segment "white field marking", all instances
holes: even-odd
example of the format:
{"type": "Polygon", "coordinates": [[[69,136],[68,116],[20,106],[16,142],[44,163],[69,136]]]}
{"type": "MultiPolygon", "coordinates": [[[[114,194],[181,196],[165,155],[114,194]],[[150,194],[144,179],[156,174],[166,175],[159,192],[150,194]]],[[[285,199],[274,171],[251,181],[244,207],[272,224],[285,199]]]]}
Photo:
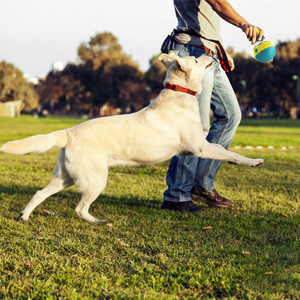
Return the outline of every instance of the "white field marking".
{"type": "Polygon", "coordinates": [[[249,149],[247,150],[254,149],[279,149],[283,150],[292,149],[300,149],[300,146],[230,146],[230,149],[249,149]]]}

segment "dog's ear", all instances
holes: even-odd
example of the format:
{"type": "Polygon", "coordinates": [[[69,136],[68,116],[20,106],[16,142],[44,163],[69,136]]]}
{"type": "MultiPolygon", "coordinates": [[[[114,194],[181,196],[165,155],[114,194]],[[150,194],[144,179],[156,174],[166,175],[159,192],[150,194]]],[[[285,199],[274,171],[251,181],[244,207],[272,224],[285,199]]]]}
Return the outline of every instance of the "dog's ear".
{"type": "MultiPolygon", "coordinates": [[[[174,58],[171,58],[171,55],[169,55],[164,53],[162,54],[157,58],[165,65],[165,67],[168,69],[174,62],[174,58]]],[[[174,56],[173,54],[172,56],[174,56]]]]}
{"type": "Polygon", "coordinates": [[[163,53],[157,58],[166,66],[167,70],[175,61],[177,69],[181,69],[182,71],[186,71],[185,61],[178,56],[174,54],[168,55],[163,53]]]}

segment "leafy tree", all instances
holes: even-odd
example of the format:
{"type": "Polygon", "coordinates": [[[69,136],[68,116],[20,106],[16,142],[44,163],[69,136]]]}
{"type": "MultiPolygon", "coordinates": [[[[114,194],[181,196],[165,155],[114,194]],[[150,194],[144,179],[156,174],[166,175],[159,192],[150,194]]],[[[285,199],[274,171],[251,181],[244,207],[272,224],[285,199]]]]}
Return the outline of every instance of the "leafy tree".
{"type": "Polygon", "coordinates": [[[138,64],[132,61],[131,57],[123,52],[122,48],[118,42],[117,38],[110,33],[104,32],[106,33],[98,34],[87,43],[82,43],[78,49],[78,58],[79,56],[81,70],[80,79],[85,88],[85,93],[89,95],[92,104],[98,106],[108,101],[111,105],[118,106],[122,106],[122,96],[120,92],[121,87],[124,83],[129,81],[134,82],[141,83],[143,79],[143,73],[139,68],[138,64]]]}
{"type": "Polygon", "coordinates": [[[13,64],[2,61],[0,64],[0,102],[4,102],[18,100],[23,100],[23,110],[27,111],[31,111],[38,107],[38,96],[34,88],[34,85],[25,79],[22,72],[17,68],[13,64]]]}
{"type": "Polygon", "coordinates": [[[38,90],[40,97],[42,106],[49,109],[51,113],[58,111],[64,114],[69,114],[76,111],[77,113],[80,111],[86,110],[85,104],[83,100],[84,96],[84,87],[80,81],[80,68],[74,64],[68,64],[63,71],[59,72],[55,72],[51,71],[44,80],[41,80],[39,86],[38,90]]]}
{"type": "Polygon", "coordinates": [[[41,80],[38,88],[38,92],[40,97],[40,101],[43,108],[47,108],[52,114],[58,107],[59,99],[64,95],[64,91],[62,85],[60,74],[60,72],[55,72],[51,71],[44,80],[41,80]]]}
{"type": "Polygon", "coordinates": [[[64,95],[61,100],[61,103],[64,104],[65,109],[65,113],[69,114],[70,113],[75,111],[78,112],[81,110],[85,110],[83,98],[84,100],[84,87],[80,80],[80,68],[74,64],[68,64],[62,72],[61,71],[60,78],[61,84],[64,91],[64,95]]]}
{"type": "Polygon", "coordinates": [[[150,67],[146,73],[145,76],[145,80],[148,85],[151,89],[154,97],[157,96],[163,87],[163,82],[165,78],[166,74],[166,68],[158,59],[158,55],[156,55],[151,58],[150,63],[150,67]]]}
{"type": "Polygon", "coordinates": [[[145,82],[136,82],[129,80],[123,82],[120,86],[120,91],[119,98],[123,108],[130,108],[132,112],[133,111],[136,111],[141,109],[149,104],[151,99],[151,95],[150,94],[151,90],[147,86],[145,82]]]}
{"type": "Polygon", "coordinates": [[[132,57],[124,53],[116,37],[106,32],[92,37],[88,43],[81,43],[78,49],[78,64],[68,64],[62,72],[50,72],[45,80],[41,81],[38,89],[42,104],[50,109],[51,112],[58,110],[63,113],[67,113],[83,111],[88,112],[96,109],[108,102],[112,106],[124,109],[129,106],[134,109],[140,108],[149,103],[149,98],[144,79],[144,74],[139,68],[138,64],[132,61],[132,57]]]}
{"type": "Polygon", "coordinates": [[[276,57],[277,59],[286,60],[291,60],[296,59],[300,57],[300,39],[298,39],[294,42],[290,41],[284,42],[279,41],[276,47],[276,57]]]}

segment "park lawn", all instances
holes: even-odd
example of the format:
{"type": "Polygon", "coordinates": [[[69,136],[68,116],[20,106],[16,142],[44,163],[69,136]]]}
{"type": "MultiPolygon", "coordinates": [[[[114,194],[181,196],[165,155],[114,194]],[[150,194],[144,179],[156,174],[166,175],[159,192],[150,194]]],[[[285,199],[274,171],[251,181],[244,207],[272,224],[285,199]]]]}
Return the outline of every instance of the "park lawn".
{"type": "Polygon", "coordinates": [[[278,146],[282,147],[295,146],[300,146],[300,120],[280,119],[243,119],[232,142],[232,146],[278,146]]]}
{"type": "MultiPolygon", "coordinates": [[[[108,221],[97,224],[90,224],[78,218],[74,210],[80,198],[74,186],[49,198],[34,211],[27,222],[18,222],[19,214],[36,191],[49,183],[59,150],[54,148],[46,153],[15,156],[0,152],[0,299],[213,299],[217,298],[240,299],[300,299],[300,198],[299,194],[300,160],[300,150],[233,150],[243,155],[266,158],[265,164],[257,169],[223,163],[216,179],[216,187],[219,193],[231,199],[234,204],[233,210],[213,209],[200,205],[208,210],[206,214],[192,214],[164,211],[160,210],[168,162],[152,166],[143,166],[135,168],[125,168],[119,167],[111,169],[106,189],[91,206],[90,213],[96,217],[108,221]]],[[[289,120],[243,120],[233,141],[233,145],[247,145],[300,146],[299,133],[300,122],[289,120]]],[[[59,118],[34,119],[30,116],[17,119],[0,119],[0,145],[6,141],[61,129],[80,123],[83,119],[59,118]]]]}

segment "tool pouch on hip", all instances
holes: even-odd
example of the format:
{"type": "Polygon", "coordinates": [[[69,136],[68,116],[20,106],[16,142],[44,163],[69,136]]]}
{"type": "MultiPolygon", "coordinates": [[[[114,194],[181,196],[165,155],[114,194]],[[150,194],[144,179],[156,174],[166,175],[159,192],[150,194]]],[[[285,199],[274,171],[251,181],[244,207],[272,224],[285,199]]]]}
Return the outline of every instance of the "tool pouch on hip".
{"type": "Polygon", "coordinates": [[[228,58],[227,53],[224,48],[221,42],[219,41],[216,42],[216,47],[218,55],[218,57],[220,61],[222,68],[227,72],[231,72],[232,70],[232,68],[229,62],[228,58]]]}
{"type": "Polygon", "coordinates": [[[168,35],[164,41],[161,46],[161,52],[164,53],[168,54],[170,50],[172,50],[174,43],[174,38],[176,34],[176,29],[175,29],[170,33],[172,34],[168,35]]]}

